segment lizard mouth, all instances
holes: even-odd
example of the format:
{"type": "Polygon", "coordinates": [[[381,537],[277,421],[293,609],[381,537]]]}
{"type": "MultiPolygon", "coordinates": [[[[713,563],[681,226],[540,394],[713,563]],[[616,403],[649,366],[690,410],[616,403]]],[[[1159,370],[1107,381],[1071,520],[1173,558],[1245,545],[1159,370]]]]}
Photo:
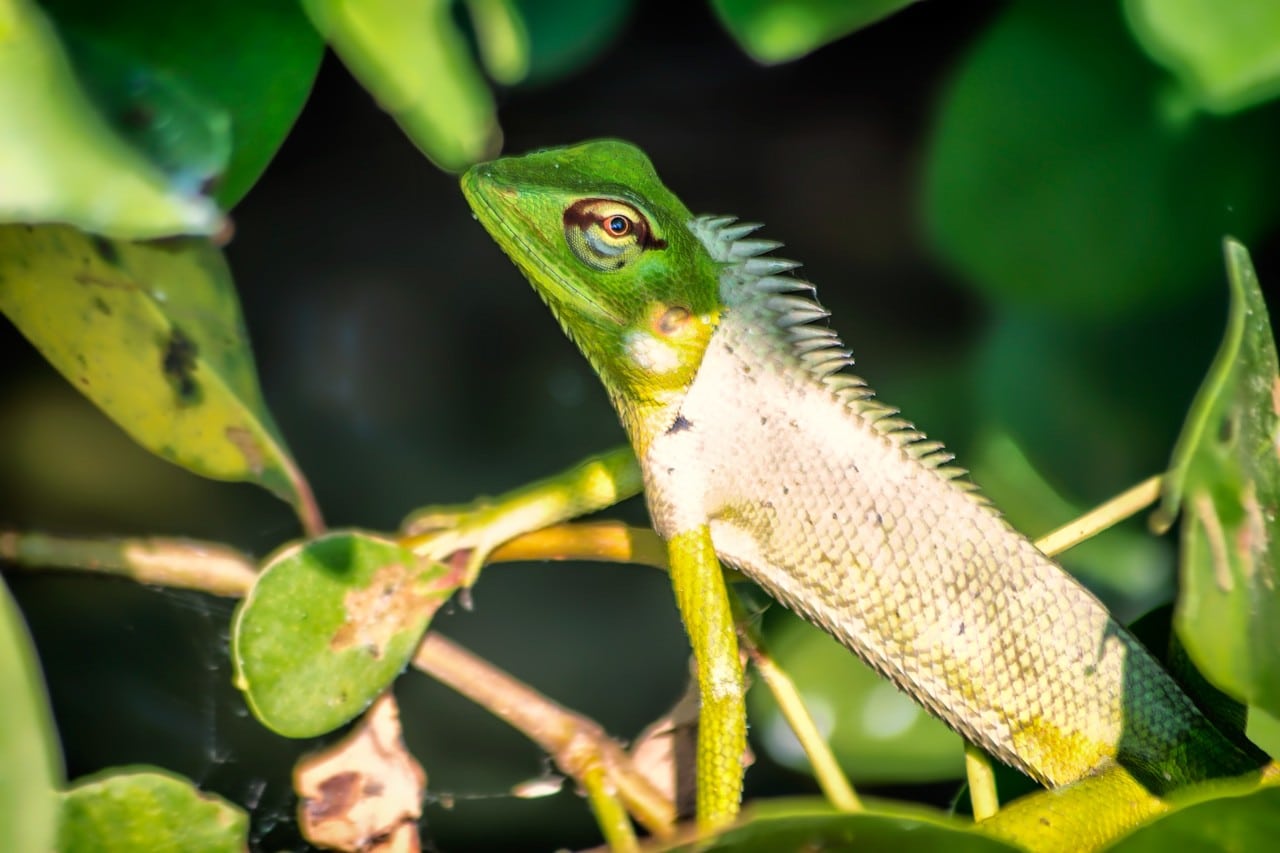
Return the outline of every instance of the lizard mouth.
{"type": "Polygon", "coordinates": [[[623,325],[622,319],[595,300],[591,294],[562,272],[560,263],[551,257],[539,240],[531,240],[514,227],[513,220],[519,220],[527,226],[526,233],[537,233],[537,226],[514,201],[520,190],[503,184],[489,169],[491,164],[478,164],[464,173],[461,183],[464,196],[483,227],[496,238],[500,246],[545,300],[558,311],[570,308],[617,326],[623,325]]]}

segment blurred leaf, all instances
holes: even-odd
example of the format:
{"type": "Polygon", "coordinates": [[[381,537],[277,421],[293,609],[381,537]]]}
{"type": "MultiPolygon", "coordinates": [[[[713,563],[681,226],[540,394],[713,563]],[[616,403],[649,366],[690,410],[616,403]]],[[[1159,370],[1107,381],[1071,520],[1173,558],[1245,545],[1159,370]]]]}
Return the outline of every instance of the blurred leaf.
{"type": "Polygon", "coordinates": [[[1280,789],[1266,788],[1240,796],[1215,798],[1171,812],[1141,827],[1108,848],[1111,853],[1167,853],[1172,849],[1183,851],[1239,851],[1268,849],[1280,833],[1280,789]]]}
{"type": "Polygon", "coordinates": [[[314,23],[350,70],[394,118],[413,141],[435,164],[453,172],[494,155],[499,147],[499,133],[492,97],[473,61],[466,41],[453,18],[450,0],[303,0],[303,6],[314,23]]]}
{"type": "Polygon", "coordinates": [[[1210,681],[1235,697],[1280,716],[1280,593],[1277,576],[1280,557],[1280,459],[1280,414],[1280,383],[1275,346],[1265,304],[1246,248],[1227,239],[1225,249],[1231,292],[1230,312],[1223,343],[1194,402],[1173,455],[1157,522],[1165,528],[1181,509],[1181,589],[1174,621],[1188,654],[1210,681]]]}
{"type": "Polygon", "coordinates": [[[1275,140],[1280,111],[1258,111],[1228,122],[1204,116],[1177,119],[1162,112],[1160,76],[1127,36],[1118,8],[1109,3],[1044,3],[1025,0],[1011,4],[964,60],[941,109],[927,166],[925,208],[933,238],[944,257],[991,298],[1094,317],[1130,315],[1154,306],[1175,304],[1209,280],[1217,261],[1213,248],[1224,232],[1248,239],[1271,221],[1277,206],[1275,140]]]}
{"type": "Polygon", "coordinates": [[[214,196],[228,208],[240,199],[258,178],[291,128],[308,96],[323,53],[323,44],[297,3],[226,0],[211,4],[173,3],[157,4],[148,0],[44,0],[51,16],[70,37],[73,63],[104,112],[153,158],[187,182],[195,180],[216,161],[230,156],[214,196]]]}
{"type": "Polygon", "coordinates": [[[1262,103],[1280,94],[1280,2],[1265,0],[1126,0],[1124,8],[1133,34],[1151,57],[1172,72],[1202,108],[1219,113],[1230,113],[1262,103]]]}
{"type": "Polygon", "coordinates": [[[57,791],[62,785],[61,761],[52,718],[39,665],[22,617],[4,582],[0,579],[0,696],[5,697],[0,703],[0,851],[44,851],[53,849],[56,834],[58,803],[57,791]]]}
{"type": "Polygon", "coordinates": [[[311,737],[331,731],[361,713],[406,666],[435,610],[452,594],[457,582],[441,564],[423,564],[413,553],[393,542],[356,532],[339,532],[283,549],[268,560],[256,584],[237,611],[232,638],[236,680],[257,717],[269,728],[288,737],[311,737]]]}
{"type": "MultiPolygon", "coordinates": [[[[1189,398],[1213,349],[1220,328],[1214,314],[1218,300],[1196,300],[1187,306],[1154,309],[1132,318],[1086,322],[1050,312],[998,306],[990,319],[976,356],[971,383],[975,391],[974,420],[983,431],[1009,436],[1036,471],[1075,505],[1085,509],[1163,469],[1167,463],[1167,449],[1173,444],[1189,398]]],[[[1070,519],[1061,516],[1020,519],[1017,526],[1036,536],[1070,519]]],[[[960,460],[978,466],[980,458],[960,460]]],[[[988,468],[979,482],[985,489],[988,468]]],[[[1011,502],[1007,493],[996,505],[1011,502]]]]}
{"type": "Polygon", "coordinates": [[[308,530],[320,523],[310,490],[283,443],[262,398],[234,287],[222,254],[207,241],[195,238],[146,243],[108,241],[65,226],[0,226],[0,309],[62,374],[148,450],[199,474],[218,479],[252,481],[294,505],[308,530]]]}
{"type": "Polygon", "coordinates": [[[825,853],[890,850],[902,852],[947,850],[951,853],[993,853],[1019,849],[973,831],[970,824],[919,808],[876,807],[881,813],[841,814],[820,800],[779,800],[746,808],[736,825],[708,841],[674,845],[661,849],[685,851],[721,851],[771,853],[782,851],[821,851],[825,853]]]}
{"type": "Polygon", "coordinates": [[[529,68],[529,38],[523,20],[513,4],[507,0],[467,0],[467,5],[475,32],[480,55],[489,73],[497,82],[509,85],[521,81],[527,75],[529,68]]]}
{"type": "Polygon", "coordinates": [[[711,0],[714,9],[721,22],[747,53],[759,62],[768,64],[784,62],[798,58],[883,18],[916,1],[914,0],[711,0]]]}
{"type": "MultiPolygon", "coordinates": [[[[795,681],[807,705],[843,767],[857,781],[892,782],[918,782],[961,778],[964,769],[961,739],[881,676],[875,673],[830,636],[797,619],[788,619],[779,630],[770,632],[770,647],[777,662],[795,681]]],[[[807,760],[768,690],[758,688],[750,691],[752,725],[758,741],[773,759],[786,766],[806,772],[810,770],[807,760]]]]}
{"type": "Polygon", "coordinates": [[[63,796],[57,849],[79,853],[98,851],[199,851],[235,853],[246,850],[248,845],[248,819],[244,812],[216,796],[199,790],[186,779],[164,771],[140,766],[116,769],[76,782],[63,796]]]}
{"type": "Polygon", "coordinates": [[[587,5],[575,0],[515,0],[514,4],[528,37],[530,53],[526,83],[544,83],[576,71],[606,50],[621,31],[632,8],[632,0],[595,0],[587,5]]]}
{"type": "Polygon", "coordinates": [[[50,23],[30,0],[9,0],[0,10],[0,222],[66,222],[118,238],[142,238],[184,233],[213,233],[223,228],[223,218],[211,200],[182,191],[110,129],[81,89],[50,23]]]}
{"type": "Polygon", "coordinates": [[[1246,734],[1249,740],[1256,744],[1274,759],[1280,758],[1280,719],[1257,707],[1249,707],[1246,734]]]}
{"type": "Polygon", "coordinates": [[[226,171],[231,151],[231,121],[228,113],[198,96],[169,73],[160,70],[144,71],[137,68],[135,60],[108,45],[68,33],[64,36],[71,56],[81,69],[80,78],[87,92],[117,132],[166,174],[174,185],[189,193],[199,192],[226,171]]]}

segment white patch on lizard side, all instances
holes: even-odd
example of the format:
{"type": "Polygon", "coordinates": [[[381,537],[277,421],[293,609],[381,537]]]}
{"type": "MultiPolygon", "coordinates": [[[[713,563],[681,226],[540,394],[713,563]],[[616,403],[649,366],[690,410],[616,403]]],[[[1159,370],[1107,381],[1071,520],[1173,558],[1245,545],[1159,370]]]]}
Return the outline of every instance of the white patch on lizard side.
{"type": "Polygon", "coordinates": [[[642,330],[634,330],[626,334],[624,341],[627,357],[641,369],[656,374],[664,374],[677,369],[680,365],[679,352],[667,342],[642,330]]]}

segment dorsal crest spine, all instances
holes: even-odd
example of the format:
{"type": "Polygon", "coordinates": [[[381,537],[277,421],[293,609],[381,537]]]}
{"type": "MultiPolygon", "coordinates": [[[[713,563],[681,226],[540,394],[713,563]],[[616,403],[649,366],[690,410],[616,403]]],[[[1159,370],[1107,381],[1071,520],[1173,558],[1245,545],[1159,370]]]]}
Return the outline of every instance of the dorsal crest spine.
{"type": "Polygon", "coordinates": [[[854,363],[850,353],[834,330],[822,324],[830,315],[818,302],[813,284],[787,274],[802,265],[796,261],[766,255],[783,245],[775,241],[749,237],[762,227],[759,223],[740,223],[732,216],[700,216],[688,225],[715,260],[721,263],[721,298],[727,307],[750,304],[771,323],[770,331],[783,346],[779,350],[792,358],[816,380],[832,391],[854,413],[908,454],[984,502],[966,476],[966,470],[949,464],[953,458],[941,442],[929,440],[909,422],[897,416],[898,410],[875,399],[874,391],[859,377],[845,370],[854,363]]]}

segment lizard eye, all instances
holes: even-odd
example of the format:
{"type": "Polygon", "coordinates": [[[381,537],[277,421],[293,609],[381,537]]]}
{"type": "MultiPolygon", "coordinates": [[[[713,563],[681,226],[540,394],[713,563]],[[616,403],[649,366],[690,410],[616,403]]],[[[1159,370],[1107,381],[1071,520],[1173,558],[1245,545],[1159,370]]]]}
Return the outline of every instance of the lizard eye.
{"type": "Polygon", "coordinates": [[[626,203],[610,199],[590,198],[577,201],[566,209],[563,217],[566,242],[578,259],[594,269],[609,271],[620,269],[646,249],[665,247],[666,243],[654,236],[648,220],[638,209],[626,203]]]}

